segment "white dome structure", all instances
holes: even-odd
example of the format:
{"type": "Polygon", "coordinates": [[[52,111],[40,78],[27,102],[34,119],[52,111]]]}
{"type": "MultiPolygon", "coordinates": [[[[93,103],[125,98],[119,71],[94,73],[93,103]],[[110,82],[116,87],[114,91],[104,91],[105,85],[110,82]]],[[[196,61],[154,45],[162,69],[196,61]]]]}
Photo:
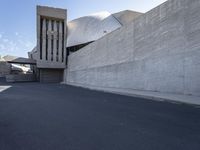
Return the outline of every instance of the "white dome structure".
{"type": "Polygon", "coordinates": [[[94,41],[115,30],[121,27],[122,26],[120,22],[111,14],[108,12],[104,11],[104,12],[97,13],[87,16],[76,19],[71,21],[67,23],[68,28],[67,43],[67,47],[69,47],[86,43],[94,41]]]}

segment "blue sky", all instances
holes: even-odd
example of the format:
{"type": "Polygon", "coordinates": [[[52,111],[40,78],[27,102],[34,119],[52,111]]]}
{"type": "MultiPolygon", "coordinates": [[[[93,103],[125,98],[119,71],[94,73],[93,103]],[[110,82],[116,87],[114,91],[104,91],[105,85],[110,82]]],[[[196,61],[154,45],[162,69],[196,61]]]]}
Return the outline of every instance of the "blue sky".
{"type": "Polygon", "coordinates": [[[57,7],[64,8],[68,10],[68,20],[70,20],[86,15],[97,12],[104,11],[108,11],[112,13],[127,9],[132,10],[143,12],[149,11],[149,10],[162,3],[167,0],[0,0],[0,55],[13,55],[27,57],[27,52],[31,50],[36,44],[36,5],[41,5],[57,7]]]}

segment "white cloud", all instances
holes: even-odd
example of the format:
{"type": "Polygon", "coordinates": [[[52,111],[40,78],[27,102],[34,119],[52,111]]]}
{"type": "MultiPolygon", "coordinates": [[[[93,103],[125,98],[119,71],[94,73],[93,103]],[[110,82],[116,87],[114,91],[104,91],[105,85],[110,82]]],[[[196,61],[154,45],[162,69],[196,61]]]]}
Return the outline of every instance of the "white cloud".
{"type": "Polygon", "coordinates": [[[7,39],[3,39],[3,42],[7,43],[9,40],[7,39]]]}
{"type": "Polygon", "coordinates": [[[24,36],[20,34],[18,32],[14,33],[17,36],[13,38],[6,37],[2,34],[0,32],[0,52],[4,55],[5,55],[9,54],[14,55],[26,54],[28,50],[29,51],[34,47],[34,43],[33,43],[24,36]]]}
{"type": "Polygon", "coordinates": [[[15,32],[15,35],[18,36],[20,34],[17,32],[15,32]]]}
{"type": "Polygon", "coordinates": [[[5,45],[1,44],[0,45],[0,50],[4,50],[5,49],[5,45]]]}

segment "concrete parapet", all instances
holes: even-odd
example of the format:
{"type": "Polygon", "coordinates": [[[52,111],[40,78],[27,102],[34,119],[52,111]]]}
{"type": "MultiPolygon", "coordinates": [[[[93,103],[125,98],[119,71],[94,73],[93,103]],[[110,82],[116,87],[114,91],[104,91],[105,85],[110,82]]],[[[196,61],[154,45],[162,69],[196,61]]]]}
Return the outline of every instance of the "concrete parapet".
{"type": "Polygon", "coordinates": [[[31,82],[36,81],[36,76],[33,74],[19,74],[15,75],[13,74],[9,74],[11,75],[6,75],[6,81],[9,82],[31,82]]]}

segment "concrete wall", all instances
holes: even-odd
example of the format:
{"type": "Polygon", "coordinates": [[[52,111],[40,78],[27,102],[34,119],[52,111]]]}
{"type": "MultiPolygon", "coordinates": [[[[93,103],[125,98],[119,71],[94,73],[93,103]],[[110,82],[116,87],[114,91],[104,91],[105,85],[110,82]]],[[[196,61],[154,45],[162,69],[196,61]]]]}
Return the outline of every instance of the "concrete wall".
{"type": "Polygon", "coordinates": [[[68,67],[65,71],[65,83],[76,84],[80,84],[86,87],[88,86],[111,87],[163,92],[185,94],[190,94],[200,96],[200,14],[200,0],[170,0],[141,16],[129,24],[91,44],[72,54],[69,57],[68,67]]]}
{"type": "Polygon", "coordinates": [[[31,82],[36,81],[36,76],[33,74],[9,74],[11,75],[6,75],[6,81],[9,82],[31,82]]]}
{"type": "Polygon", "coordinates": [[[0,61],[0,77],[4,77],[6,75],[10,74],[11,70],[11,67],[9,63],[2,61],[0,61]]]}

